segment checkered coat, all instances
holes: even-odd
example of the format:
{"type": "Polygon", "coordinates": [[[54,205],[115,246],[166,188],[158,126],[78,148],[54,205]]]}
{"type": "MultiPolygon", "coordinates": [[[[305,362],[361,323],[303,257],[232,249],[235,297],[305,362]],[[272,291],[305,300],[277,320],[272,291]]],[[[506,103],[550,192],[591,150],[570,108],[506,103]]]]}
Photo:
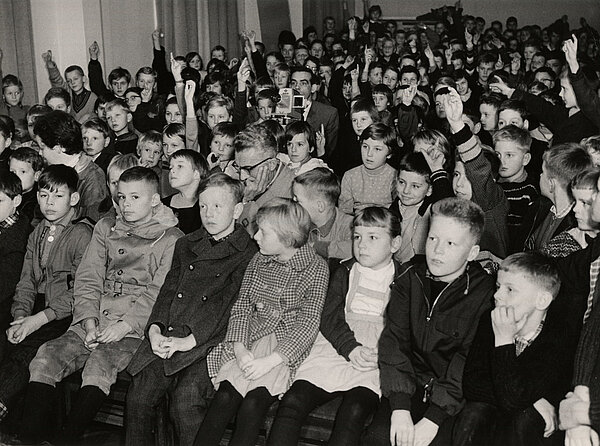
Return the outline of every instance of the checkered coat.
{"type": "Polygon", "coordinates": [[[233,349],[233,342],[242,342],[249,350],[254,342],[274,332],[277,340],[276,352],[280,354],[289,367],[292,376],[297,368],[307,356],[318,333],[321,313],[327,290],[329,275],[327,264],[310,246],[305,245],[287,262],[281,263],[272,256],[267,256],[257,253],[249,264],[243,279],[239,297],[232,309],[225,341],[215,348],[208,356],[208,366],[210,375],[214,377],[222,365],[236,358],[233,349]]]}

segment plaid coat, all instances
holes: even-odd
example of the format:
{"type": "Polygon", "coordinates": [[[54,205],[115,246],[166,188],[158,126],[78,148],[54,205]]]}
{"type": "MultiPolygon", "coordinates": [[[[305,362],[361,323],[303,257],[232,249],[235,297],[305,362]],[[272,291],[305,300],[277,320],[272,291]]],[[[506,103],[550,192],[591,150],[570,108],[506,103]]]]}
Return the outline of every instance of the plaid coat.
{"type": "Polygon", "coordinates": [[[287,262],[281,263],[272,256],[267,256],[257,253],[250,262],[243,278],[239,297],[232,309],[225,341],[215,348],[208,356],[208,366],[210,375],[215,376],[222,365],[236,358],[233,349],[233,342],[242,342],[247,348],[251,348],[254,342],[274,332],[278,343],[275,351],[282,356],[292,375],[300,364],[307,356],[319,330],[320,317],[327,290],[329,275],[327,264],[310,246],[305,245],[287,262]]]}

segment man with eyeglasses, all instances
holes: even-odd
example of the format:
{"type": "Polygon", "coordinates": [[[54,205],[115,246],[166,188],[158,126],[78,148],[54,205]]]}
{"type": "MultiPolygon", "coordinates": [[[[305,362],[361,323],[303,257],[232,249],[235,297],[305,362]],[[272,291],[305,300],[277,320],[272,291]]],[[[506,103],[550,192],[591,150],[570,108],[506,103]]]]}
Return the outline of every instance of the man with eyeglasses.
{"type": "Polygon", "coordinates": [[[278,148],[275,136],[265,127],[259,124],[249,126],[237,135],[234,140],[235,158],[233,165],[239,175],[239,179],[244,182],[244,209],[238,221],[242,224],[252,236],[257,231],[255,220],[257,211],[262,204],[276,197],[291,198],[291,185],[294,178],[294,173],[277,158],[278,148]]]}

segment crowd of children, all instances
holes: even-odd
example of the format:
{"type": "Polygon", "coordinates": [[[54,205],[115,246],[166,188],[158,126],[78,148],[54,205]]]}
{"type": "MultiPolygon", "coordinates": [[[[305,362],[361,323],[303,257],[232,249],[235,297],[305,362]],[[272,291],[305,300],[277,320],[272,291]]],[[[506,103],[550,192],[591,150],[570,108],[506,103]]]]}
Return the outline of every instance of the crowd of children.
{"type": "Polygon", "coordinates": [[[226,48],[216,46],[206,67],[198,53],[167,57],[159,29],[152,34],[154,60],[134,74],[119,66],[104,79],[97,42],[90,45],[88,71],[74,64],[61,72],[49,51],[42,55],[51,85],[41,104],[24,106],[21,80],[9,73],[3,77],[0,105],[0,386],[0,444],[77,444],[123,372],[132,377],[126,401],[125,431],[128,446],[154,444],[157,408],[167,403],[177,445],[220,445],[226,430],[232,428],[229,445],[254,445],[263,431],[269,409],[277,402],[264,442],[273,446],[298,444],[311,411],[337,399],[328,445],[411,446],[598,445],[600,429],[600,239],[600,35],[582,18],[578,29],[571,29],[566,15],[545,29],[533,24],[519,28],[514,16],[503,23],[463,14],[461,3],[431,11],[426,18],[436,25],[399,29],[395,21],[383,21],[381,8],[364,0],[365,18],[349,17],[341,27],[332,16],[324,19],[322,36],[309,26],[301,38],[282,30],[277,51],[268,52],[252,31],[242,32],[244,58],[228,60],[226,48]],[[61,381],[77,372],[82,385],[57,426],[61,381]],[[293,108],[284,112],[287,90],[293,89],[293,108]]]}

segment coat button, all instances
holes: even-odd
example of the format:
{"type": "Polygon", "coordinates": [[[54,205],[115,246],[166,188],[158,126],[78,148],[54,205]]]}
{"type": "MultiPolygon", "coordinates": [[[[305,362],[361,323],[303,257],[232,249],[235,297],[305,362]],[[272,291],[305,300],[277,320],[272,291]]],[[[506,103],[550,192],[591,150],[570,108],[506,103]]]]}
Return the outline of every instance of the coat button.
{"type": "Polygon", "coordinates": [[[201,299],[201,300],[205,302],[206,300],[207,302],[208,297],[205,295],[203,295],[201,299]]]}
{"type": "Polygon", "coordinates": [[[118,270],[117,273],[117,275],[122,275],[123,274],[123,270],[118,270]]]}
{"type": "Polygon", "coordinates": [[[103,313],[106,317],[109,313],[108,310],[104,310],[103,313]]]}
{"type": "Polygon", "coordinates": [[[167,329],[167,331],[171,332],[172,331],[175,329],[171,326],[170,325],[167,329]]]}
{"type": "Polygon", "coordinates": [[[221,273],[217,273],[215,276],[216,278],[217,276],[217,278],[221,276],[221,273]]]}
{"type": "Polygon", "coordinates": [[[189,265],[189,270],[194,270],[194,266],[193,265],[189,265]]]}
{"type": "Polygon", "coordinates": [[[122,255],[125,253],[125,250],[121,248],[121,249],[118,250],[118,253],[122,255]]]}
{"type": "Polygon", "coordinates": [[[178,293],[177,296],[178,298],[182,298],[183,296],[183,294],[182,293],[178,293]]]}

